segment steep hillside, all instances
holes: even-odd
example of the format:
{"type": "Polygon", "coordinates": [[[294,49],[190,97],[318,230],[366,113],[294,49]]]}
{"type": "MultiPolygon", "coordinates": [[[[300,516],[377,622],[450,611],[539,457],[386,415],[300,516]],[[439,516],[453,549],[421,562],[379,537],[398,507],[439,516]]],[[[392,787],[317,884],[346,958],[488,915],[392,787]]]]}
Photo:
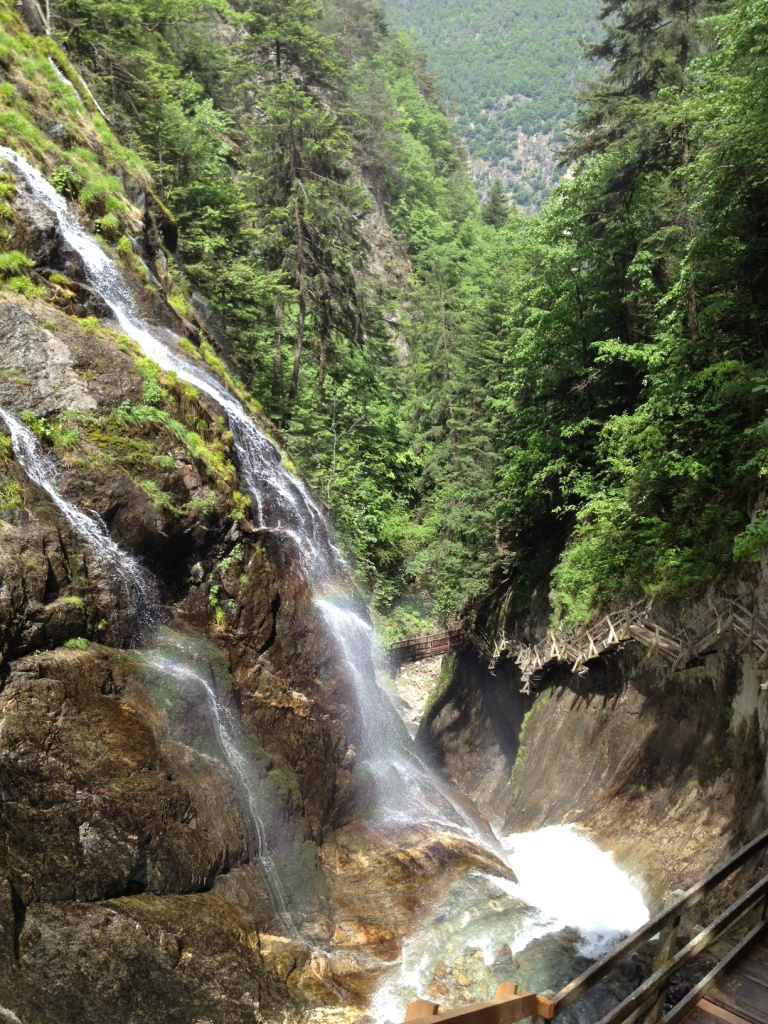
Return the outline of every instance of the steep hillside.
{"type": "MultiPolygon", "coordinates": [[[[247,319],[281,310],[319,330],[328,307],[297,264],[293,287],[273,267],[273,292],[248,293],[236,271],[261,273],[250,207],[243,200],[237,151],[212,103],[174,79],[179,51],[164,47],[147,9],[90,5],[87,16],[127,15],[110,55],[112,74],[144,73],[135,88],[136,121],[102,114],[109,98],[88,87],[74,59],[101,49],[108,39],[72,13],[72,57],[50,38],[28,32],[13,4],[0,6],[0,229],[0,826],[0,1014],[32,1024],[136,1021],[354,1019],[363,1015],[379,976],[398,959],[404,937],[446,884],[477,865],[508,872],[495,856],[457,833],[433,836],[410,811],[408,785],[397,790],[410,816],[393,843],[377,820],[380,767],[370,736],[399,751],[405,733],[375,684],[368,616],[319,505],[282,450],[280,434],[220,357],[244,342],[247,319]],[[178,116],[174,161],[164,134],[161,163],[147,143],[142,157],[115,136],[150,133],[141,119],[158,93],[140,94],[154,70],[166,87],[163,130],[178,116]],[[193,139],[204,151],[185,169],[181,156],[193,139]],[[191,292],[190,281],[211,284],[212,302],[191,292]],[[173,214],[157,192],[162,174],[173,214]]],[[[371,200],[345,166],[350,152],[331,113],[295,80],[295,69],[263,86],[290,102],[322,122],[305,157],[322,161],[293,180],[286,202],[299,226],[294,248],[318,257],[323,243],[300,213],[320,165],[345,197],[361,200],[345,212],[360,221],[371,200]]],[[[243,32],[234,7],[196,23],[204,38],[196,55],[243,32]]],[[[313,352],[311,406],[318,401],[319,355],[313,352]]],[[[402,67],[397,74],[418,108],[420,94],[402,67]]],[[[336,321],[328,346],[349,341],[336,321]]],[[[422,771],[406,741],[403,763],[422,771]]],[[[438,113],[423,105],[423,117],[442,127],[438,113]]],[[[413,153],[429,153],[414,137],[413,153]]]]}
{"type": "Polygon", "coordinates": [[[394,28],[411,31],[419,47],[426,51],[428,68],[437,76],[470,154],[473,178],[483,196],[497,176],[523,212],[537,211],[561,174],[555,165],[557,149],[565,142],[564,125],[575,117],[579,87],[588,72],[579,43],[595,39],[598,0],[547,0],[543,2],[486,0],[440,3],[429,0],[386,0],[385,7],[394,28]]]}

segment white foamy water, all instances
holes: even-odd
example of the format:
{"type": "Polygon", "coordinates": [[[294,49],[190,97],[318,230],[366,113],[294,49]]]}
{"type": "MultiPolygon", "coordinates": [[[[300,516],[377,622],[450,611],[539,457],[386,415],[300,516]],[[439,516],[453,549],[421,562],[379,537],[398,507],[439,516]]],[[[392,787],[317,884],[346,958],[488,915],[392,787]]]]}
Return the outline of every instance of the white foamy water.
{"type": "MultiPolygon", "coordinates": [[[[539,912],[541,920],[531,926],[531,931],[556,931],[566,927],[576,928],[582,936],[578,951],[588,957],[597,958],[614,945],[620,936],[634,931],[648,921],[650,916],[640,891],[625,872],[616,864],[611,853],[601,849],[573,825],[556,825],[530,832],[507,835],[500,840],[508,863],[520,882],[510,893],[539,912]]],[[[536,936],[525,931],[514,943],[513,952],[523,948],[536,936]]],[[[505,879],[494,878],[494,882],[505,892],[512,884],[505,879]]]]}

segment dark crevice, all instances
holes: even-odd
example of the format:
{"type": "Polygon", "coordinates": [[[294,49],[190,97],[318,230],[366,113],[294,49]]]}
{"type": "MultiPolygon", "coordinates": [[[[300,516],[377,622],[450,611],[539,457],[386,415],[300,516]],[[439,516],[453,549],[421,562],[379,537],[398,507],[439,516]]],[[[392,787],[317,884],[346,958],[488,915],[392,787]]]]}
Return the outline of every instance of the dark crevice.
{"type": "Polygon", "coordinates": [[[15,960],[20,961],[20,937],[25,924],[26,914],[26,907],[21,898],[13,883],[9,882],[9,886],[11,895],[11,903],[13,915],[13,949],[15,960]]]}
{"type": "Polygon", "coordinates": [[[271,606],[272,624],[270,633],[263,645],[259,648],[258,653],[260,655],[264,653],[273,646],[276,638],[277,630],[277,617],[281,603],[281,597],[278,592],[272,602],[271,606]]]}
{"type": "Polygon", "coordinates": [[[43,604],[49,604],[58,599],[60,590],[59,584],[51,564],[50,559],[47,559],[47,576],[43,598],[43,604]]]}

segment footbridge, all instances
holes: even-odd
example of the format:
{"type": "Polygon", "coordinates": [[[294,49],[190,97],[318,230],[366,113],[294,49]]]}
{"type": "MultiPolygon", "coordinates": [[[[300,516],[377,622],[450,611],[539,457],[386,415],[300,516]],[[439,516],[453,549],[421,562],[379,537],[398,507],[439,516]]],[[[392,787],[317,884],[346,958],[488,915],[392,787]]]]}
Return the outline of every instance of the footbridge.
{"type": "Polygon", "coordinates": [[[454,629],[411,638],[400,641],[390,646],[388,650],[388,655],[391,663],[396,666],[429,658],[436,657],[468,648],[470,644],[467,634],[459,629],[454,629]]]}
{"type": "MultiPolygon", "coordinates": [[[[525,1019],[537,1024],[555,1019],[578,1002],[579,1018],[598,1024],[768,1024],[768,834],[767,830],[692,888],[557,993],[522,992],[513,981],[501,985],[494,1000],[445,1011],[437,1004],[418,999],[409,1006],[404,1020],[410,1024],[436,1024],[436,1018],[464,1024],[514,1024],[525,1019]],[[596,992],[630,960],[633,977],[644,976],[628,993],[625,987],[608,1012],[589,1014],[590,993],[596,992]]],[[[610,1002],[603,987],[601,1006],[610,1002]]]]}
{"type": "Polygon", "coordinates": [[[768,669],[768,624],[737,600],[711,603],[700,617],[687,627],[673,631],[654,621],[651,603],[639,602],[600,618],[590,626],[568,631],[553,628],[539,644],[528,645],[502,634],[493,644],[491,666],[504,654],[511,655],[521,670],[522,692],[530,694],[533,686],[542,676],[546,668],[558,662],[569,664],[574,675],[586,671],[590,660],[597,658],[610,649],[635,640],[646,648],[649,656],[659,656],[668,661],[674,671],[688,667],[716,649],[717,645],[729,635],[735,634],[743,639],[740,651],[752,646],[758,653],[757,667],[768,669]]]}

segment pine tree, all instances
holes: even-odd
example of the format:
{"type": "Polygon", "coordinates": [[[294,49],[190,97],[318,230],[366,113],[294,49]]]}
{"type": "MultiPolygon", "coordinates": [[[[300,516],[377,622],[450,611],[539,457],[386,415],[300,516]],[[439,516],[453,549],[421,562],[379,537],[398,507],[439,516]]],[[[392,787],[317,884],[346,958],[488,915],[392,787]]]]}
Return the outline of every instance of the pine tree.
{"type": "Polygon", "coordinates": [[[503,226],[509,218],[510,210],[510,201],[499,178],[495,178],[490,187],[488,197],[482,208],[482,218],[485,223],[497,229],[503,226]]]}

